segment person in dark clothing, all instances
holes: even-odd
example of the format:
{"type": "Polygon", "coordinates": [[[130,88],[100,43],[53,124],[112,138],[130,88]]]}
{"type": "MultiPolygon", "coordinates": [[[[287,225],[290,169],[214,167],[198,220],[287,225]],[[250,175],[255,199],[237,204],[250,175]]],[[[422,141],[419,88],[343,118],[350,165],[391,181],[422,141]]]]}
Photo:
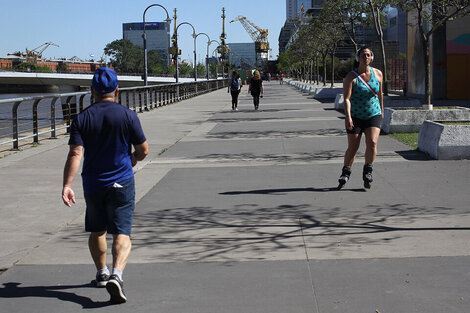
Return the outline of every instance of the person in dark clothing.
{"type": "Polygon", "coordinates": [[[97,270],[95,283],[97,287],[105,287],[110,294],[112,303],[122,303],[127,301],[123,288],[122,275],[131,251],[131,237],[132,220],[135,204],[135,191],[133,167],[148,155],[148,144],[139,120],[136,113],[117,103],[116,99],[118,95],[118,82],[116,72],[109,67],[101,67],[96,70],[92,80],[92,95],[95,102],[74,118],[70,128],[69,151],[63,174],[62,201],[69,207],[76,201],[72,185],[73,180],[80,167],[81,160],[83,156],[82,181],[86,205],[85,230],[90,233],[88,243],[90,252],[97,270]],[[106,265],[107,251],[106,234],[112,234],[113,238],[112,248],[113,266],[111,273],[106,265]]]}
{"type": "Polygon", "coordinates": [[[264,91],[264,87],[259,70],[255,70],[253,74],[253,76],[250,82],[249,88],[248,92],[251,92],[253,99],[255,110],[258,110],[259,106],[259,101],[260,97],[263,97],[264,91]]]}
{"type": "Polygon", "coordinates": [[[242,87],[240,76],[237,71],[234,70],[232,73],[232,77],[229,81],[228,92],[232,93],[231,94],[232,100],[232,110],[238,110],[238,97],[242,87]]]}

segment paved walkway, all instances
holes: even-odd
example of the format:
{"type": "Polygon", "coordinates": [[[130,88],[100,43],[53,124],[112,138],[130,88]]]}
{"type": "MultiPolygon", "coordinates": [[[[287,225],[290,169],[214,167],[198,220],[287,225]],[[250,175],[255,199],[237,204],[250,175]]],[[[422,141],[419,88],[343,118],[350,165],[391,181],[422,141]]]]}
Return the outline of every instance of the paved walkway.
{"type": "Polygon", "coordinates": [[[0,268],[8,268],[0,277],[0,312],[80,312],[84,309],[105,312],[301,313],[334,313],[465,312],[470,308],[470,244],[470,217],[468,185],[469,161],[434,161],[387,136],[381,136],[372,189],[363,191],[361,175],[364,147],[360,150],[350,181],[341,192],[336,189],[346,143],[343,116],[333,109],[333,100],[320,102],[306,97],[290,87],[272,82],[268,84],[258,112],[254,110],[245,87],[240,97],[239,111],[232,113],[229,97],[225,89],[139,115],[150,143],[151,153],[147,161],[139,164],[136,175],[138,201],[135,215],[132,254],[124,275],[128,304],[109,306],[107,291],[90,287],[95,272],[87,248],[87,235],[82,232],[84,206],[79,176],[75,182],[79,203],[70,209],[63,205],[60,198],[62,171],[67,151],[67,138],[52,140],[34,148],[0,159],[0,268]]]}

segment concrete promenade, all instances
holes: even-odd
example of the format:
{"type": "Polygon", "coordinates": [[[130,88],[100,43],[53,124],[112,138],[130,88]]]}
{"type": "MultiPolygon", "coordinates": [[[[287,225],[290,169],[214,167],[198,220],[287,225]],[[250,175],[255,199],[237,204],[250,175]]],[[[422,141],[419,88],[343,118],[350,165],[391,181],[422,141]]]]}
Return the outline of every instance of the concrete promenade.
{"type": "Polygon", "coordinates": [[[63,205],[60,197],[63,167],[68,149],[66,137],[45,141],[40,145],[0,159],[0,268],[6,269],[0,276],[0,312],[91,312],[234,313],[401,313],[435,313],[468,312],[470,307],[470,201],[469,186],[470,160],[452,161],[435,161],[388,136],[381,136],[372,189],[367,191],[362,188],[363,142],[349,182],[341,191],[336,190],[346,144],[343,115],[333,109],[333,99],[315,100],[286,85],[270,82],[265,84],[265,97],[261,99],[260,110],[255,112],[245,85],[240,96],[239,111],[231,111],[230,95],[224,89],[144,113],[139,115],[151,148],[150,156],[136,167],[136,205],[132,253],[124,274],[125,288],[129,301],[121,305],[110,305],[107,290],[92,288],[95,271],[87,247],[87,235],[83,231],[84,207],[80,176],[74,183],[78,203],[70,209],[63,205]]]}

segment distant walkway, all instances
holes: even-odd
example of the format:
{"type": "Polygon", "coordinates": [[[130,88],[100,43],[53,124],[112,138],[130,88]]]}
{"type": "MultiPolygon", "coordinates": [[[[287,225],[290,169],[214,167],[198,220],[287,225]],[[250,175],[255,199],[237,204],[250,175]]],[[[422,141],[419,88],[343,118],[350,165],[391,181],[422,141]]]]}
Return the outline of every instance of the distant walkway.
{"type": "Polygon", "coordinates": [[[333,109],[332,100],[317,101],[288,86],[267,82],[259,111],[255,111],[245,85],[240,96],[239,111],[231,111],[230,96],[225,89],[180,102],[139,115],[152,151],[147,160],[139,165],[136,172],[137,204],[134,224],[133,251],[124,275],[128,304],[109,307],[107,291],[93,289],[90,284],[95,272],[87,248],[87,235],[83,233],[84,203],[79,178],[74,182],[79,204],[70,209],[62,205],[60,197],[62,171],[67,151],[67,138],[47,141],[37,147],[0,159],[0,183],[0,268],[10,268],[0,276],[0,307],[2,312],[82,312],[84,308],[105,312],[225,312],[314,313],[347,312],[465,312],[469,306],[467,271],[470,260],[470,216],[468,186],[469,161],[434,161],[387,136],[381,136],[372,189],[366,192],[362,187],[363,146],[360,150],[350,181],[341,191],[336,190],[347,142],[344,127],[344,116],[333,109]]]}

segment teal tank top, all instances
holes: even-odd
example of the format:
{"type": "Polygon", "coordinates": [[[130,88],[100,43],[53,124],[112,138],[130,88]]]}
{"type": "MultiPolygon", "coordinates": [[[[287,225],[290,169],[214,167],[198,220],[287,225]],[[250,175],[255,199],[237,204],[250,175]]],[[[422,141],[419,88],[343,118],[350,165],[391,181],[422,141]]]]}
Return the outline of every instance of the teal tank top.
{"type": "MultiPolygon", "coordinates": [[[[356,84],[352,87],[351,102],[351,116],[357,118],[365,120],[369,119],[377,115],[381,115],[382,113],[380,103],[378,98],[360,78],[359,79],[356,74],[356,84]]],[[[371,88],[378,94],[380,89],[380,84],[378,80],[375,75],[373,68],[371,68],[371,78],[368,83],[371,88]]]]}

